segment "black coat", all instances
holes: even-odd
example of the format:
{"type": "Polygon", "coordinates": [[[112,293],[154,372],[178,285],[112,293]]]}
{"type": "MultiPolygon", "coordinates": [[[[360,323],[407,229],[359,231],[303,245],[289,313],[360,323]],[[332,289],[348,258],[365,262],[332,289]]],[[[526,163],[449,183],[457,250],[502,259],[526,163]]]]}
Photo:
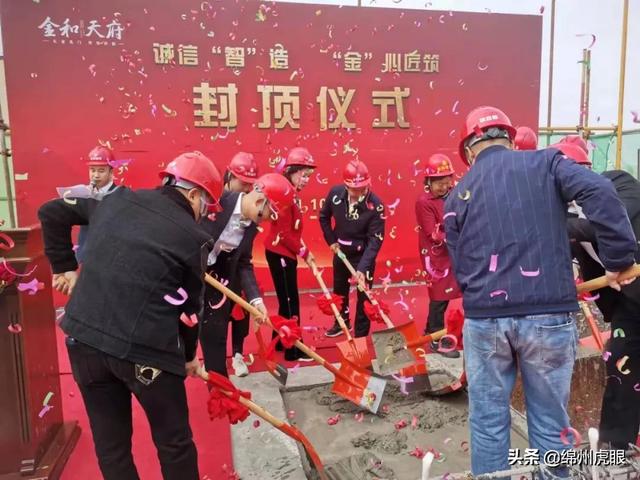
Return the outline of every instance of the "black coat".
{"type": "Polygon", "coordinates": [[[348,199],[348,194],[345,186],[340,185],[332,187],[318,216],[325,240],[329,245],[338,242],[342,251],[349,257],[359,258],[356,269],[363,273],[373,271],[377,255],[383,243],[385,227],[385,211],[381,200],[371,191],[355,207],[355,211],[349,214],[348,199]],[[332,217],[334,222],[332,226],[332,217]]]}
{"type": "Polygon", "coordinates": [[[183,195],[173,187],[134,191],[121,187],[100,202],[92,199],[77,199],[74,205],[59,199],[48,202],[41,207],[38,213],[42,226],[46,252],[54,273],[77,270],[77,263],[72,250],[71,235],[72,226],[90,224],[85,260],[77,283],[69,301],[61,325],[66,334],[110,355],[185,376],[185,362],[194,358],[198,334],[197,328],[189,328],[180,321],[180,313],[200,313],[202,309],[203,263],[210,248],[206,243],[210,238],[195,221],[191,207],[183,195]],[[188,296],[183,305],[172,305],[164,299],[165,295],[180,299],[178,288],[183,288],[188,296]]]}
{"type": "MultiPolygon", "coordinates": [[[[621,319],[631,317],[636,319],[640,310],[640,279],[622,288],[622,293],[607,287],[593,292],[599,295],[596,303],[607,321],[617,318],[621,319]]],[[[573,243],[572,250],[580,265],[582,278],[586,281],[605,274],[605,269],[597,262],[582,248],[578,242],[590,242],[597,254],[598,250],[594,230],[590,222],[586,219],[570,218],[568,221],[569,235],[573,243]]],[[[608,171],[601,175],[611,180],[619,197],[626,209],[636,238],[640,238],[640,183],[628,173],[623,171],[608,171]]],[[[640,247],[636,252],[635,257],[636,263],[640,263],[640,247]]]]}
{"type": "MultiPolygon", "coordinates": [[[[228,253],[222,252],[217,258],[215,264],[209,267],[209,273],[215,276],[228,281],[227,286],[236,293],[243,292],[249,302],[261,296],[257,283],[252,262],[252,256],[253,242],[257,233],[257,226],[253,222],[244,230],[244,235],[238,247],[228,253]]],[[[223,211],[217,214],[215,220],[203,219],[200,223],[211,239],[210,245],[213,246],[224,230],[232,214],[240,194],[236,192],[225,191],[219,201],[223,211]]],[[[233,303],[228,299],[221,308],[214,310],[205,305],[205,315],[220,315],[228,318],[233,303]]],[[[205,303],[215,305],[223,298],[218,291],[207,285],[205,292],[205,303]]]]}

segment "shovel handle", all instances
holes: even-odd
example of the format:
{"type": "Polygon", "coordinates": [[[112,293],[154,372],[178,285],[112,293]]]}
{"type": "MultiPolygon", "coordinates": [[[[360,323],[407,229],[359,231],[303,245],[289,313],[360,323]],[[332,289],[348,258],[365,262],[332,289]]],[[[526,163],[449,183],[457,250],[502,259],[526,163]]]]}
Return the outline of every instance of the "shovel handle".
{"type": "MultiPolygon", "coordinates": [[[[238,304],[252,315],[258,317],[263,317],[263,314],[255,307],[250,304],[243,298],[234,292],[210,275],[205,272],[204,281],[225,295],[234,302],[238,304]]],[[[355,386],[355,383],[347,378],[336,368],[322,357],[299,340],[297,340],[295,344],[298,348],[332,373],[351,384],[355,386]]],[[[273,331],[275,329],[268,317],[265,317],[265,322],[273,331]]]]}
{"type": "Polygon", "coordinates": [[[586,302],[580,301],[580,307],[590,328],[593,337],[600,352],[604,352],[604,343],[602,338],[601,333],[596,324],[590,309],[586,302]]]}
{"type": "MultiPolygon", "coordinates": [[[[343,252],[339,251],[337,255],[341,260],[347,268],[354,279],[358,282],[358,286],[361,291],[365,293],[371,304],[377,307],[379,306],[379,303],[371,293],[370,289],[358,278],[356,270],[346,257],[346,256],[343,252]]],[[[388,328],[394,328],[394,325],[384,311],[380,308],[378,308],[379,313],[385,324],[388,328]]]]}
{"type": "MultiPolygon", "coordinates": [[[[331,295],[320,273],[314,260],[309,263],[313,273],[323,293],[327,299],[331,299],[331,295]]],[[[331,301],[331,307],[335,317],[346,336],[348,341],[353,344],[353,340],[348,328],[347,327],[345,322],[335,304],[331,301]]]]}
{"type": "MultiPolygon", "coordinates": [[[[582,293],[595,290],[609,286],[605,275],[585,282],[581,283],[577,285],[577,291],[579,294],[582,293]]],[[[620,274],[619,281],[621,281],[633,278],[640,276],[640,265],[636,264],[626,270],[620,274]]]]}
{"type": "Polygon", "coordinates": [[[406,343],[406,347],[411,348],[426,344],[433,341],[437,341],[448,333],[446,329],[442,329],[432,333],[428,335],[424,335],[417,338],[406,343]]]}

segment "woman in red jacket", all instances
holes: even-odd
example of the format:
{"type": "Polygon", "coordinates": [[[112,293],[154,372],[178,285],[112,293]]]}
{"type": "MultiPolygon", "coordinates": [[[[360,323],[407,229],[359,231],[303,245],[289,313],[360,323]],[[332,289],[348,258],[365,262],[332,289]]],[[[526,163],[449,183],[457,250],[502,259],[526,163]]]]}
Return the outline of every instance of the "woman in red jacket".
{"type": "MultiPolygon", "coordinates": [[[[300,323],[300,307],[297,277],[297,257],[299,256],[308,263],[313,260],[313,255],[302,243],[301,239],[303,227],[299,200],[291,208],[280,212],[277,218],[271,222],[270,230],[264,241],[266,251],[265,255],[273,281],[279,304],[278,314],[285,318],[297,318],[300,323]]],[[[306,186],[316,166],[313,158],[306,148],[296,147],[289,152],[284,168],[283,174],[299,192],[306,186]]],[[[295,347],[285,350],[285,360],[312,361],[295,347]]],[[[280,343],[277,348],[281,349],[280,343]]]]}
{"type": "MultiPolygon", "coordinates": [[[[419,246],[422,267],[427,271],[427,277],[429,288],[429,313],[425,333],[429,334],[444,328],[444,318],[449,300],[460,297],[461,293],[454,277],[444,238],[443,214],[445,199],[452,187],[452,176],[454,172],[451,161],[445,154],[434,154],[428,160],[425,170],[424,191],[417,199],[415,209],[418,224],[420,228],[419,235],[419,246]]],[[[460,356],[459,351],[453,351],[442,355],[455,358],[460,356]]],[[[435,351],[438,345],[434,343],[430,346],[435,351]]]]}

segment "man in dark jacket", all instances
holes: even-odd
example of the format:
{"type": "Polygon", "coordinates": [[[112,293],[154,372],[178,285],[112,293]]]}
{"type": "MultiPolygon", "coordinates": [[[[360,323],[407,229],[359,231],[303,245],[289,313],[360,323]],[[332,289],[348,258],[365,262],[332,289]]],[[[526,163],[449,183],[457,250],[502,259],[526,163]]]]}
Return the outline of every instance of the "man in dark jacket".
{"type": "Polygon", "coordinates": [[[509,469],[510,399],[518,366],[522,376],[527,406],[529,444],[543,455],[548,451],[568,449],[559,435],[569,424],[567,405],[577,342],[577,333],[571,312],[578,310],[567,230],[566,205],[575,199],[593,223],[602,260],[611,286],[619,288],[618,274],[633,264],[637,245],[626,212],[610,182],[570,160],[557,150],[511,151],[515,130],[505,113],[493,107],[480,107],[469,113],[463,130],[459,153],[471,167],[444,203],[446,238],[456,277],[463,293],[465,320],[463,333],[465,345],[465,368],[469,383],[469,412],[472,454],[472,471],[474,475],[509,469]]]}
{"type": "Polygon", "coordinates": [[[67,336],[67,346],[74,378],[79,386],[89,418],[101,472],[105,480],[133,480],[139,478],[131,453],[132,420],[131,393],[135,395],[147,415],[158,454],[164,479],[195,480],[199,478],[196,451],[188,421],[188,408],[184,383],[185,374],[195,375],[199,366],[196,354],[198,330],[189,326],[201,311],[203,288],[202,276],[204,263],[209,250],[207,234],[196,223],[217,201],[222,189],[221,178],[212,161],[198,152],[179,155],[160,174],[165,186],[152,190],[132,190],[121,188],[98,203],[95,199],[77,199],[75,204],[60,199],[47,202],[39,210],[47,256],[52,266],[54,289],[71,294],[61,326],[67,336]],[[77,263],[72,250],[71,231],[73,225],[85,225],[91,223],[82,273],[77,275],[77,263]]]}
{"type": "MultiPolygon", "coordinates": [[[[605,321],[611,322],[611,331],[614,332],[605,349],[611,354],[606,359],[607,381],[602,403],[599,433],[601,441],[616,449],[627,449],[629,443],[635,444],[640,427],[640,402],[636,388],[640,381],[640,282],[636,281],[618,291],[606,287],[591,293],[598,297],[595,301],[603,314],[605,321]]],[[[604,268],[599,257],[594,226],[586,219],[574,217],[568,220],[569,236],[572,241],[572,251],[579,262],[582,279],[586,281],[604,274],[604,268]]],[[[636,237],[640,239],[640,183],[628,173],[623,171],[609,171],[602,174],[605,178],[610,179],[625,207],[636,237]]],[[[640,262],[640,248],[635,255],[636,263],[640,262]]]]}
{"type": "MultiPolygon", "coordinates": [[[[214,221],[207,220],[203,221],[203,227],[212,236],[214,247],[208,258],[209,273],[224,283],[233,291],[243,291],[248,301],[266,316],[267,312],[257,284],[252,263],[252,248],[258,224],[292,205],[294,197],[294,188],[285,178],[277,174],[265,174],[255,181],[252,192],[247,193],[225,192],[221,198],[222,213],[218,214],[214,221]]],[[[207,286],[205,297],[205,313],[202,327],[201,340],[206,369],[227,376],[226,351],[228,328],[232,303],[213,287],[207,286]]]]}
{"type": "MultiPolygon", "coordinates": [[[[359,278],[370,287],[372,285],[376,258],[383,242],[385,225],[384,216],[384,206],[379,198],[370,189],[371,181],[367,166],[362,161],[352,160],[346,166],[343,172],[344,185],[334,186],[329,192],[319,215],[320,223],[325,240],[335,254],[333,260],[333,285],[334,293],[343,297],[342,315],[350,328],[347,314],[349,306],[349,281],[351,274],[337,254],[341,250],[356,269],[359,278]]],[[[363,337],[369,334],[370,322],[364,311],[365,294],[358,289],[354,337],[363,337]]],[[[343,334],[339,324],[335,321],[333,326],[324,334],[328,337],[335,337],[343,334]]]]}

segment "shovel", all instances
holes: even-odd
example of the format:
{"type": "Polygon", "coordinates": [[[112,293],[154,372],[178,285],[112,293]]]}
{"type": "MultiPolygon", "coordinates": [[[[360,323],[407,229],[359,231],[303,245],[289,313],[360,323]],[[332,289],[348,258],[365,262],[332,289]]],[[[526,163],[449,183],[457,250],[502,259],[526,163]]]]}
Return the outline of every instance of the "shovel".
{"type": "Polygon", "coordinates": [[[332,300],[332,297],[314,261],[311,261],[309,264],[315,277],[318,282],[325,297],[330,303],[334,316],[343,332],[346,336],[347,340],[343,342],[338,342],[336,345],[344,358],[357,366],[365,368],[371,366],[371,357],[365,337],[353,338],[350,333],[338,308],[332,300]]]}
{"type": "MultiPolygon", "coordinates": [[[[358,405],[367,409],[373,413],[377,413],[386,385],[386,381],[357,366],[345,358],[341,363],[340,370],[299,340],[294,345],[330,372],[335,376],[335,380],[332,391],[338,395],[358,405]]],[[[241,297],[208,274],[204,275],[204,280],[243,308],[255,317],[263,318],[261,312],[241,297]]],[[[273,324],[269,318],[265,318],[265,323],[274,330],[273,324]]]]}
{"type": "MultiPolygon", "coordinates": [[[[245,407],[254,414],[270,424],[288,436],[301,444],[310,462],[314,467],[318,474],[321,480],[328,480],[324,472],[324,467],[314,447],[305,435],[295,427],[282,421],[257,404],[241,395],[237,398],[230,392],[217,388],[220,392],[230,398],[234,399],[245,407]]],[[[209,380],[209,374],[201,367],[198,371],[198,376],[208,382],[209,380]]]]}

